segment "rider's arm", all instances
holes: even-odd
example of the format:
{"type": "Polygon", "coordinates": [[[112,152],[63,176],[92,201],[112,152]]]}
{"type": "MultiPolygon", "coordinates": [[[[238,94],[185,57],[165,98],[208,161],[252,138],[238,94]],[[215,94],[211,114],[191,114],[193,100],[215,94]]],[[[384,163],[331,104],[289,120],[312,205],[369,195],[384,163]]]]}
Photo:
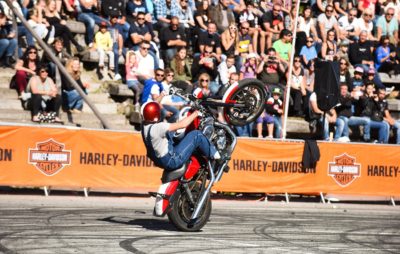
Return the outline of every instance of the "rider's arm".
{"type": "Polygon", "coordinates": [[[194,111],[192,114],[178,122],[174,123],[171,123],[168,130],[171,131],[175,131],[179,129],[186,128],[189,124],[193,122],[193,121],[198,115],[198,111],[194,111]]]}

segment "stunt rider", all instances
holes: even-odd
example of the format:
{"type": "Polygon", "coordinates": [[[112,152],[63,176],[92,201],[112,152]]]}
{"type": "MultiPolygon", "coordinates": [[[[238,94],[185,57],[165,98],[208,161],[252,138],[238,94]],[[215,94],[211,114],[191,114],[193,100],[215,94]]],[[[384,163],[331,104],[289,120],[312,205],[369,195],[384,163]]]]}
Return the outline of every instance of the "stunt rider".
{"type": "Polygon", "coordinates": [[[147,102],[141,107],[141,112],[143,120],[142,135],[147,151],[147,156],[154,162],[156,166],[160,167],[168,171],[172,171],[181,167],[189,160],[194,151],[199,151],[205,156],[217,160],[221,158],[219,153],[202,132],[198,130],[194,130],[186,134],[184,138],[177,143],[173,141],[173,132],[179,129],[185,128],[191,124],[200,114],[197,110],[180,121],[175,123],[160,122],[161,116],[161,106],[156,102],[147,102]]]}

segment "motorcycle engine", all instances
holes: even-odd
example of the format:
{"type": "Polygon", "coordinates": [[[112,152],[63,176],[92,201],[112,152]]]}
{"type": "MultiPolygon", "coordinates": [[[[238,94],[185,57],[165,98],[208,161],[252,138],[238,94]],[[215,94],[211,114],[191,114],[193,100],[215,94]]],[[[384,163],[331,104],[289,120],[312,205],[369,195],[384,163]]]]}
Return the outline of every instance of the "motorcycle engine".
{"type": "Polygon", "coordinates": [[[202,121],[200,128],[205,136],[207,137],[207,139],[211,140],[215,130],[214,123],[214,119],[212,117],[208,117],[202,121]]]}

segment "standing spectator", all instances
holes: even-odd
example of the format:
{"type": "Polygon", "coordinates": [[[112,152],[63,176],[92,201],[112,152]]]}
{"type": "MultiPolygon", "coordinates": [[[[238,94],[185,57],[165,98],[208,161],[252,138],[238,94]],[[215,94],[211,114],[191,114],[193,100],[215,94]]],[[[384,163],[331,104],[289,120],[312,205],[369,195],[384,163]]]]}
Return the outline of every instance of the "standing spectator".
{"type": "Polygon", "coordinates": [[[16,81],[18,93],[20,95],[25,92],[28,82],[29,81],[31,77],[35,75],[40,62],[39,61],[38,53],[36,47],[32,46],[28,46],[24,54],[21,59],[18,60],[15,66],[16,72],[16,81]]]}
{"type": "Polygon", "coordinates": [[[154,58],[148,53],[150,49],[150,43],[146,41],[143,41],[140,46],[139,50],[134,52],[136,53],[138,64],[137,73],[139,81],[142,82],[149,79],[154,78],[154,73],[155,67],[154,62],[154,58]]]}
{"type": "Polygon", "coordinates": [[[3,67],[7,68],[11,68],[14,63],[15,63],[15,59],[13,57],[14,52],[17,46],[17,40],[15,37],[15,33],[12,29],[11,25],[7,23],[7,19],[5,15],[2,13],[0,13],[0,59],[2,59],[1,63],[0,63],[3,67]]]}
{"type": "Polygon", "coordinates": [[[108,60],[109,67],[109,71],[110,71],[115,75],[114,71],[114,67],[115,61],[114,63],[113,41],[110,33],[107,29],[107,23],[104,22],[100,24],[100,30],[96,33],[95,38],[95,44],[94,48],[98,51],[99,55],[99,67],[98,71],[99,79],[103,78],[102,74],[104,66],[105,56],[107,54],[109,58],[108,60]]]}
{"type": "Polygon", "coordinates": [[[289,61],[291,57],[292,52],[292,43],[291,45],[292,38],[292,34],[289,30],[283,29],[280,35],[280,39],[274,42],[273,47],[276,51],[277,52],[277,56],[284,64],[286,69],[289,65],[289,61]]]}
{"type": "Polygon", "coordinates": [[[32,95],[31,102],[32,100],[32,122],[40,122],[39,115],[39,111],[51,112],[55,112],[56,116],[54,121],[60,123],[62,122],[59,116],[59,110],[61,106],[61,97],[58,92],[57,88],[51,78],[48,77],[48,71],[46,66],[39,66],[37,69],[37,74],[30,79],[28,87],[32,95]],[[45,108],[42,107],[43,102],[45,104],[45,108]]]}
{"type": "Polygon", "coordinates": [[[50,25],[54,26],[55,30],[55,32],[54,36],[57,37],[61,37],[63,40],[68,53],[71,54],[71,49],[70,45],[72,42],[76,48],[78,52],[82,52],[84,49],[74,38],[71,32],[67,26],[66,25],[66,21],[64,16],[63,16],[57,11],[56,6],[56,1],[54,0],[49,0],[47,7],[45,11],[45,17],[47,21],[48,21],[50,25]]]}
{"type": "Polygon", "coordinates": [[[231,76],[232,73],[236,73],[237,71],[235,65],[235,56],[233,55],[228,55],[225,60],[226,61],[222,61],[218,66],[219,79],[219,83],[223,86],[227,85],[231,76]]]}
{"type": "Polygon", "coordinates": [[[217,30],[219,34],[223,33],[228,27],[231,23],[235,21],[235,18],[232,9],[229,8],[229,4],[232,2],[229,0],[219,0],[218,4],[210,7],[210,17],[213,22],[217,25],[217,30]]]}
{"type": "Polygon", "coordinates": [[[333,14],[334,10],[333,5],[329,5],[325,8],[325,12],[319,15],[317,20],[319,37],[323,39],[322,40],[324,43],[327,39],[327,32],[333,28],[338,36],[340,33],[338,24],[337,20],[333,14]]]}
{"type": "Polygon", "coordinates": [[[140,87],[141,85],[138,79],[138,73],[137,75],[138,67],[138,62],[137,57],[134,51],[128,51],[126,57],[125,67],[126,79],[126,83],[128,87],[128,88],[132,90],[134,94],[135,108],[136,111],[139,111],[140,107],[139,99],[140,95],[141,88],[140,87]]]}
{"type": "Polygon", "coordinates": [[[283,113],[283,103],[280,98],[281,94],[281,89],[276,87],[272,91],[272,96],[266,101],[266,105],[265,110],[262,114],[257,120],[257,133],[259,138],[263,138],[262,133],[262,124],[265,123],[267,124],[267,130],[268,134],[267,138],[281,138],[281,132],[282,126],[281,117],[283,113]],[[274,131],[275,128],[275,133],[274,131]]]}
{"type": "Polygon", "coordinates": [[[361,37],[360,33],[364,31],[368,32],[367,33],[367,40],[375,41],[376,39],[373,34],[373,29],[374,25],[373,24],[374,16],[374,12],[370,9],[365,9],[361,17],[357,19],[356,24],[355,30],[357,36],[361,37]]]}
{"type": "Polygon", "coordinates": [[[89,48],[93,47],[93,43],[94,35],[95,24],[101,25],[103,23],[109,24],[108,20],[104,18],[102,18],[99,14],[98,1],[96,0],[79,0],[79,3],[77,20],[84,23],[86,28],[85,37],[85,41],[89,48]]]}
{"type": "Polygon", "coordinates": [[[379,107],[383,114],[384,120],[386,122],[392,127],[393,127],[393,130],[396,130],[396,144],[400,144],[400,120],[395,120],[391,115],[388,108],[388,103],[386,99],[385,100],[386,95],[386,91],[383,89],[379,89],[378,94],[378,101],[379,107]]]}
{"type": "MultiPolygon", "coordinates": [[[[62,90],[63,100],[68,107],[69,112],[78,114],[82,112],[83,104],[83,99],[73,85],[68,81],[64,75],[62,77],[62,90]]],[[[81,79],[81,64],[79,58],[73,57],[68,60],[66,64],[66,69],[68,73],[76,82],[86,94],[86,88],[90,87],[88,83],[83,83],[81,79]]]]}
{"type": "Polygon", "coordinates": [[[277,3],[275,3],[272,10],[265,13],[263,15],[261,18],[263,26],[267,34],[266,42],[267,44],[267,48],[270,48],[274,42],[280,38],[281,33],[284,28],[283,18],[281,14],[281,7],[282,6],[277,3]]]}
{"type": "Polygon", "coordinates": [[[380,72],[388,73],[390,76],[400,74],[400,66],[399,62],[396,58],[396,52],[391,50],[391,48],[389,44],[390,40],[388,35],[383,35],[380,40],[381,44],[376,50],[376,54],[375,69],[377,69],[379,73],[380,72]]]}
{"type": "Polygon", "coordinates": [[[178,0],[158,0],[155,4],[155,14],[157,22],[156,25],[156,30],[160,31],[164,28],[169,27],[172,20],[170,19],[173,17],[177,17],[179,8],[178,0]]]}
{"type": "MultiPolygon", "coordinates": [[[[301,65],[301,59],[298,55],[294,59],[294,61],[293,68],[291,76],[291,83],[289,84],[291,88],[290,91],[291,96],[293,100],[293,111],[295,116],[303,117],[304,115],[304,110],[303,112],[304,106],[303,99],[306,95],[306,80],[304,76],[304,71],[301,65]]],[[[287,80],[289,80],[289,74],[287,74],[287,80]]]]}
{"type": "Polygon", "coordinates": [[[335,31],[332,29],[327,32],[326,40],[322,43],[321,53],[321,57],[326,60],[332,61],[335,60],[337,51],[337,45],[335,39],[335,31]]]}
{"type": "Polygon", "coordinates": [[[161,48],[165,63],[169,63],[172,60],[176,53],[178,47],[186,47],[187,45],[185,34],[183,30],[179,28],[179,19],[175,16],[171,18],[170,26],[163,28],[160,33],[161,48]]]}
{"type": "Polygon", "coordinates": [[[357,9],[355,8],[351,8],[353,9],[350,9],[347,15],[343,15],[338,21],[340,33],[340,37],[342,40],[347,38],[349,40],[354,41],[358,39],[358,34],[355,29],[357,25],[357,9]]]}
{"type": "Polygon", "coordinates": [[[190,81],[192,80],[191,65],[190,61],[187,57],[187,51],[185,47],[181,47],[177,49],[177,52],[174,58],[171,62],[171,68],[174,74],[174,78],[173,79],[175,86],[176,86],[182,89],[187,93],[191,93],[193,89],[193,87],[190,81]]]}

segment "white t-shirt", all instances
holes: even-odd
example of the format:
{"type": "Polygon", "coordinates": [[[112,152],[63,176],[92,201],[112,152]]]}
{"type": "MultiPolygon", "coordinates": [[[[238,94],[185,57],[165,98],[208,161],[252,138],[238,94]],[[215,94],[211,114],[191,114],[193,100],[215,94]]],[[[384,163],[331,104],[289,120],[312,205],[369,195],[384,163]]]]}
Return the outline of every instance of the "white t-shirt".
{"type": "Polygon", "coordinates": [[[319,24],[323,23],[325,26],[325,31],[320,31],[319,27],[318,30],[321,36],[322,33],[325,34],[334,27],[335,24],[337,24],[337,19],[333,16],[332,16],[328,19],[324,12],[318,16],[317,23],[319,24]]]}
{"type": "Polygon", "coordinates": [[[373,22],[371,21],[366,25],[362,17],[360,18],[358,18],[354,24],[355,24],[355,27],[358,27],[360,30],[361,31],[365,30],[369,32],[372,32],[373,28],[373,22]]]}
{"type": "Polygon", "coordinates": [[[138,64],[136,74],[139,75],[152,76],[154,72],[154,61],[153,57],[149,54],[145,57],[142,56],[139,51],[134,52],[136,53],[138,64]]]}
{"type": "Polygon", "coordinates": [[[161,122],[159,123],[153,124],[149,124],[144,126],[144,136],[147,143],[149,127],[150,128],[151,126],[150,135],[150,141],[155,151],[156,157],[160,158],[164,156],[168,153],[168,140],[167,135],[169,128],[170,124],[165,122],[161,122]]]}
{"type": "Polygon", "coordinates": [[[311,17],[308,22],[304,19],[305,18],[300,16],[299,18],[298,16],[299,22],[299,30],[305,32],[308,38],[310,36],[311,28],[311,26],[315,26],[314,21],[311,17]]]}
{"type": "Polygon", "coordinates": [[[341,16],[343,17],[339,18],[338,23],[339,27],[343,30],[348,31],[354,31],[354,30],[356,26],[357,18],[354,18],[352,22],[350,23],[347,16],[341,16]]]}

